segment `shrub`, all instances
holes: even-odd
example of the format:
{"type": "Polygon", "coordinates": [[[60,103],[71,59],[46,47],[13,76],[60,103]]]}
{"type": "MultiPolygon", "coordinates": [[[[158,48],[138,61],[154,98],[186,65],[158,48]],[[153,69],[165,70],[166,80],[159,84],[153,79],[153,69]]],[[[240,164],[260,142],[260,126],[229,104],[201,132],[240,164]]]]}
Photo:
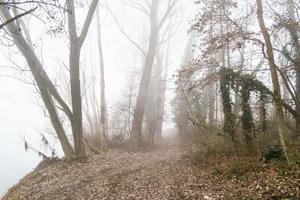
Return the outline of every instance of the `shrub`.
{"type": "Polygon", "coordinates": [[[283,153],[281,147],[278,145],[272,145],[268,147],[264,150],[263,150],[262,154],[262,158],[263,162],[268,162],[274,159],[277,159],[278,160],[283,158],[283,153]]]}

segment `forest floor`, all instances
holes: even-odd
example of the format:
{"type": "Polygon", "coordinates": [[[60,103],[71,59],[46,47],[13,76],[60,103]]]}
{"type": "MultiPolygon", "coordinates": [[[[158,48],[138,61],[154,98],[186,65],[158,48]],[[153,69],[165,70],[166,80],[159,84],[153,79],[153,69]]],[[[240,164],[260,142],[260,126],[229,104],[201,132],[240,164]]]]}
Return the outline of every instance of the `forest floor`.
{"type": "Polygon", "coordinates": [[[89,157],[87,163],[79,163],[75,162],[68,164],[63,161],[57,161],[40,166],[35,170],[20,181],[17,185],[10,189],[4,199],[31,199],[48,200],[68,199],[72,200],[87,199],[98,200],[96,199],[119,200],[126,199],[130,200],[143,199],[155,200],[162,199],[168,200],[183,199],[211,200],[226,199],[230,200],[249,199],[266,199],[275,200],[279,199],[292,200],[300,199],[300,171],[298,166],[289,171],[279,163],[263,164],[258,160],[252,157],[240,159],[232,157],[216,156],[203,160],[196,159],[191,155],[190,151],[183,148],[178,139],[173,139],[163,142],[155,151],[142,153],[130,153],[119,150],[111,150],[105,156],[101,155],[97,155],[89,157]]]}

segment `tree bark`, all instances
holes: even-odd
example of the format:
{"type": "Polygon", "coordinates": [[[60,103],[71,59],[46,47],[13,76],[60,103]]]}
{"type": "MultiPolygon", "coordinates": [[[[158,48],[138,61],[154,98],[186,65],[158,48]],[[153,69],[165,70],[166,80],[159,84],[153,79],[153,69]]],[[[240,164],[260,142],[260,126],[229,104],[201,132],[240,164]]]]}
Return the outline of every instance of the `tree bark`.
{"type": "MultiPolygon", "coordinates": [[[[298,33],[298,23],[296,22],[295,9],[295,5],[294,0],[288,0],[288,9],[289,21],[288,29],[290,33],[292,41],[292,42],[295,46],[295,53],[296,55],[294,65],[295,65],[296,81],[296,97],[300,102],[300,45],[298,33]]],[[[300,130],[300,106],[298,105],[296,105],[297,114],[296,119],[296,126],[297,130],[300,130]]]]}
{"type": "Polygon", "coordinates": [[[80,72],[79,68],[80,68],[79,64],[80,56],[80,48],[77,37],[76,23],[75,14],[74,1],[72,0],[67,1],[68,15],[69,36],[70,44],[69,62],[70,68],[70,74],[71,96],[73,114],[72,129],[74,142],[74,146],[76,155],[79,159],[83,159],[86,157],[85,152],[83,140],[82,117],[82,108],[81,93],[80,72]]]}
{"type": "MultiPolygon", "coordinates": [[[[64,152],[67,159],[80,158],[84,158],[85,154],[82,135],[82,111],[81,100],[79,64],[80,54],[80,50],[85,39],[94,13],[98,2],[98,0],[93,0],[90,7],[81,33],[77,38],[75,14],[74,1],[72,0],[67,1],[68,13],[68,19],[70,42],[70,53],[69,57],[70,71],[70,77],[72,102],[73,114],[72,112],[66,103],[61,97],[45,71],[40,61],[36,55],[30,43],[30,38],[28,36],[29,43],[25,39],[20,30],[20,23],[11,23],[7,24],[7,28],[9,31],[11,36],[19,49],[25,58],[36,82],[47,110],[49,113],[51,121],[60,141],[64,152]],[[53,101],[52,97],[58,102],[69,119],[72,127],[74,142],[75,154],[69,141],[68,140],[57,112],[55,103],[53,101]]],[[[1,14],[4,19],[11,19],[12,17],[7,9],[1,6],[1,14]]],[[[24,26],[25,36],[29,35],[24,26]]]]}
{"type": "Polygon", "coordinates": [[[274,101],[275,105],[276,115],[278,126],[278,131],[279,137],[288,165],[290,165],[289,153],[288,150],[286,142],[284,137],[284,133],[287,131],[285,126],[284,119],[284,115],[281,98],[280,84],[279,83],[277,71],[277,65],[276,65],[274,56],[272,43],[271,40],[270,35],[265,24],[263,13],[263,9],[262,0],[256,0],[257,8],[257,17],[262,34],[266,44],[266,49],[271,73],[273,86],[274,94],[274,101]]]}
{"type": "Polygon", "coordinates": [[[84,147],[83,135],[82,120],[82,103],[81,93],[80,70],[80,54],[81,48],[85,40],[91,21],[96,9],[99,0],[93,0],[91,4],[86,18],[81,32],[79,36],[77,34],[77,30],[75,14],[74,0],[67,0],[68,18],[69,37],[70,45],[69,63],[70,67],[70,76],[71,94],[73,115],[72,128],[74,143],[75,152],[78,159],[85,159],[86,155],[84,147]]]}
{"type": "MultiPolygon", "coordinates": [[[[214,89],[214,84],[210,85],[205,92],[207,92],[209,93],[204,95],[208,95],[208,121],[209,125],[213,125],[215,121],[215,101],[218,101],[214,99],[216,98],[215,97],[214,93],[215,93],[214,89]]],[[[211,18],[209,28],[209,40],[212,40],[213,36],[213,21],[211,18]]],[[[214,72],[213,71],[214,67],[212,66],[208,69],[208,73],[210,74],[214,72]]],[[[205,111],[205,117],[207,113],[205,111]]],[[[206,104],[205,106],[207,106],[206,104]]]]}
{"type": "Polygon", "coordinates": [[[131,134],[130,135],[131,146],[132,150],[138,150],[141,148],[142,136],[141,129],[142,131],[142,124],[144,115],[145,107],[145,103],[147,94],[153,66],[157,44],[158,31],[157,16],[158,4],[158,0],[154,0],[152,1],[150,19],[151,21],[150,32],[151,30],[149,44],[144,66],[140,85],[137,98],[134,112],[133,117],[131,134]]]}
{"type": "Polygon", "coordinates": [[[157,140],[161,139],[162,135],[163,125],[164,117],[165,103],[166,91],[166,87],[168,72],[168,58],[169,48],[167,48],[166,56],[166,60],[164,64],[164,74],[162,74],[163,70],[163,64],[162,62],[158,62],[158,68],[161,68],[158,70],[157,79],[157,90],[157,100],[156,102],[157,106],[157,110],[155,136],[155,140],[157,140]]]}
{"type": "Polygon", "coordinates": [[[105,77],[104,60],[102,44],[102,40],[101,27],[99,14],[100,14],[99,10],[100,10],[98,6],[97,21],[97,25],[98,31],[97,29],[98,37],[98,45],[100,61],[100,81],[101,93],[100,100],[101,98],[100,107],[100,114],[101,126],[100,131],[101,131],[100,135],[101,141],[101,147],[99,147],[103,150],[106,150],[107,148],[107,137],[108,133],[107,120],[107,108],[105,90],[105,77]]]}
{"type": "MultiPolygon", "coordinates": [[[[19,30],[15,23],[11,23],[5,26],[11,34],[10,34],[19,50],[20,50],[22,54],[25,58],[40,92],[42,98],[50,117],[51,122],[55,130],[63,150],[66,159],[69,160],[73,159],[74,155],[73,149],[67,137],[60,120],[54,103],[50,94],[49,87],[49,82],[45,81],[45,77],[46,75],[43,69],[42,65],[40,61],[33,50],[30,46],[26,41],[24,37],[19,30]]],[[[11,16],[7,9],[0,7],[1,13],[5,18],[11,18],[11,16]]]]}

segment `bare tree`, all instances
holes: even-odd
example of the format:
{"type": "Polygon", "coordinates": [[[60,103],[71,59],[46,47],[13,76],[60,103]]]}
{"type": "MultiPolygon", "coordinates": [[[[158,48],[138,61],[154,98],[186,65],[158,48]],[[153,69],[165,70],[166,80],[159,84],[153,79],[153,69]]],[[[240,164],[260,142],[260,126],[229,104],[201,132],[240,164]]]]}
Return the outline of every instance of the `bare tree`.
{"type": "Polygon", "coordinates": [[[54,7],[62,9],[58,2],[54,2],[50,0],[32,1],[21,1],[11,0],[8,0],[0,2],[0,6],[4,8],[10,9],[21,11],[21,13],[19,13],[9,19],[3,20],[2,24],[1,22],[0,25],[0,29],[1,29],[8,24],[16,21],[20,18],[21,18],[27,15],[34,14],[32,13],[38,9],[36,8],[40,8],[46,11],[48,11],[48,7],[54,7]]]}
{"type": "Polygon", "coordinates": [[[99,0],[93,0],[91,4],[85,21],[80,35],[77,34],[77,28],[75,12],[74,0],[67,1],[68,17],[68,26],[69,30],[70,50],[69,58],[70,70],[70,83],[71,87],[72,109],[73,111],[72,128],[74,140],[74,144],[76,155],[80,158],[85,158],[85,152],[83,142],[82,119],[82,105],[81,96],[80,73],[80,52],[83,44],[87,35],[89,27],[91,23],[93,15],[96,9],[99,0]]]}
{"type": "Polygon", "coordinates": [[[156,53],[159,43],[159,33],[163,26],[167,21],[167,20],[173,13],[175,6],[178,1],[176,0],[168,0],[168,6],[161,19],[159,19],[159,15],[158,11],[159,5],[162,3],[157,0],[152,0],[151,4],[146,4],[149,6],[149,10],[146,12],[150,20],[150,33],[149,42],[146,54],[145,61],[142,74],[140,85],[133,116],[132,124],[132,128],[130,137],[132,149],[136,150],[141,147],[142,136],[141,132],[145,108],[145,103],[147,94],[154,61],[156,53]]]}
{"type": "MultiPolygon", "coordinates": [[[[44,69],[42,63],[34,51],[29,38],[25,38],[23,34],[29,37],[28,31],[25,26],[19,23],[10,23],[5,26],[16,45],[26,60],[27,63],[33,76],[48,112],[53,126],[57,134],[67,160],[78,159],[85,159],[85,152],[83,143],[82,120],[82,111],[81,98],[79,61],[80,59],[80,51],[86,37],[92,18],[97,6],[98,0],[93,0],[91,4],[81,32],[79,36],[77,34],[77,26],[75,16],[74,0],[71,0],[67,2],[67,10],[69,31],[70,51],[69,59],[70,71],[71,101],[72,99],[72,111],[60,95],[44,69]],[[69,119],[71,124],[74,142],[74,151],[66,135],[65,131],[59,118],[57,111],[57,107],[53,99],[61,106],[61,108],[69,119]]],[[[1,18],[5,21],[13,18],[9,10],[1,6],[0,8],[1,14],[1,18]]],[[[0,3],[6,3],[1,0],[0,3]]]]}
{"type": "Polygon", "coordinates": [[[96,16],[97,22],[97,28],[98,43],[97,41],[99,51],[100,63],[100,80],[101,94],[100,110],[101,130],[101,148],[102,150],[106,150],[107,146],[108,126],[107,127],[108,121],[107,123],[108,117],[105,91],[105,73],[104,60],[102,44],[102,37],[101,30],[100,15],[99,17],[100,12],[100,8],[98,6],[98,12],[96,16]]]}
{"type": "Polygon", "coordinates": [[[111,108],[110,116],[111,118],[110,122],[110,126],[109,126],[111,130],[110,133],[114,135],[123,135],[124,138],[127,139],[130,137],[131,127],[132,116],[133,114],[134,102],[136,98],[137,89],[136,84],[139,78],[139,76],[135,73],[133,73],[129,75],[128,80],[123,92],[122,91],[121,95],[111,108]]]}
{"type": "MultiPolygon", "coordinates": [[[[157,85],[156,83],[157,89],[156,87],[157,95],[156,104],[157,108],[156,125],[155,133],[154,135],[154,139],[157,140],[161,138],[162,136],[163,125],[165,109],[166,90],[168,73],[169,57],[168,55],[169,51],[169,42],[168,45],[166,54],[165,61],[166,62],[158,62],[157,78],[156,77],[157,85]]],[[[160,56],[158,54],[158,60],[160,56]]]]}
{"type": "Polygon", "coordinates": [[[262,0],[256,0],[257,8],[257,17],[263,37],[265,41],[266,45],[266,50],[267,58],[269,62],[269,65],[271,73],[273,85],[274,94],[274,98],[276,114],[278,125],[278,132],[280,140],[285,156],[287,160],[288,164],[290,164],[289,154],[284,136],[284,133],[286,133],[286,129],[284,119],[284,115],[281,98],[281,94],[279,81],[277,71],[278,67],[276,64],[273,51],[273,48],[269,32],[265,24],[263,13],[264,15],[262,0]]]}

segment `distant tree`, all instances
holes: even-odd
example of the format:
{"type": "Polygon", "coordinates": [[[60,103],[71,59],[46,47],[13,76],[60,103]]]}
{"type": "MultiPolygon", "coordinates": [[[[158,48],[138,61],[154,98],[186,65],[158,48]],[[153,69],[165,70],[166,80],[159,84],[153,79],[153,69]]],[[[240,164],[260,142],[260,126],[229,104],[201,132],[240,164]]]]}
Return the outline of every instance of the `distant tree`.
{"type": "MultiPolygon", "coordinates": [[[[179,130],[179,132],[182,136],[188,132],[189,118],[190,113],[189,106],[188,98],[186,92],[186,87],[184,83],[188,81],[191,81],[188,76],[184,77],[176,77],[177,79],[177,84],[176,95],[172,102],[173,110],[175,121],[179,130]],[[181,80],[184,79],[186,80],[181,80]]],[[[195,44],[195,38],[191,34],[188,41],[186,45],[184,52],[183,59],[180,70],[181,71],[188,69],[193,62],[194,53],[193,52],[193,47],[195,44]]]]}
{"type": "Polygon", "coordinates": [[[159,51],[156,54],[156,61],[154,65],[152,75],[150,81],[147,95],[146,99],[145,110],[145,119],[144,117],[145,127],[146,133],[143,135],[146,135],[147,140],[143,139],[148,142],[150,148],[152,148],[156,139],[158,139],[159,129],[162,128],[158,126],[162,125],[162,121],[161,117],[163,117],[162,108],[162,102],[163,94],[160,90],[164,89],[163,88],[162,84],[164,81],[162,77],[163,64],[162,55],[159,51]]]}
{"type": "Polygon", "coordinates": [[[137,94],[137,88],[136,84],[138,81],[139,76],[135,73],[129,75],[128,80],[121,94],[118,99],[113,105],[111,108],[110,115],[110,124],[109,122],[110,133],[114,135],[122,135],[125,139],[129,139],[131,131],[131,123],[133,114],[134,104],[137,94]]]}
{"type": "Polygon", "coordinates": [[[165,108],[166,95],[167,83],[168,73],[169,57],[168,55],[170,50],[170,46],[169,41],[168,42],[165,54],[166,54],[165,58],[165,62],[158,62],[158,69],[156,73],[156,83],[157,81],[156,88],[157,95],[156,102],[157,109],[156,120],[156,127],[154,135],[154,140],[159,140],[162,136],[165,108]]]}
{"type": "Polygon", "coordinates": [[[107,148],[108,127],[108,116],[106,99],[105,84],[105,73],[104,60],[102,42],[101,26],[100,19],[100,9],[98,6],[98,12],[96,16],[97,22],[97,29],[98,43],[97,41],[98,46],[100,62],[100,86],[101,90],[100,103],[100,117],[101,123],[100,121],[101,127],[101,134],[100,132],[101,140],[101,147],[99,147],[103,150],[106,150],[107,148]]]}
{"type": "Polygon", "coordinates": [[[130,137],[131,143],[131,147],[136,150],[141,147],[142,135],[141,130],[142,132],[142,127],[143,119],[144,115],[146,98],[150,81],[150,79],[152,72],[153,65],[156,53],[159,43],[159,34],[162,29],[164,25],[167,21],[173,14],[174,9],[178,1],[176,0],[168,0],[167,7],[163,14],[161,18],[159,18],[160,14],[158,9],[161,2],[157,0],[153,0],[147,4],[149,8],[145,10],[145,11],[150,20],[150,31],[149,42],[145,56],[145,63],[144,63],[142,75],[137,98],[132,122],[132,128],[130,137]]]}
{"type": "Polygon", "coordinates": [[[147,41],[147,45],[146,50],[127,34],[120,24],[113,12],[108,8],[110,13],[114,19],[121,32],[128,41],[135,46],[142,55],[144,60],[138,94],[136,101],[131,128],[131,136],[130,134],[131,147],[134,151],[140,149],[142,140],[142,128],[145,110],[146,98],[155,60],[155,57],[158,50],[162,43],[166,42],[168,39],[166,32],[166,29],[168,29],[173,17],[176,13],[175,8],[179,1],[177,0],[169,0],[165,2],[156,0],[150,0],[152,1],[145,0],[143,1],[131,0],[129,1],[121,1],[126,5],[143,13],[150,21],[149,26],[149,34],[146,35],[147,41]]]}

